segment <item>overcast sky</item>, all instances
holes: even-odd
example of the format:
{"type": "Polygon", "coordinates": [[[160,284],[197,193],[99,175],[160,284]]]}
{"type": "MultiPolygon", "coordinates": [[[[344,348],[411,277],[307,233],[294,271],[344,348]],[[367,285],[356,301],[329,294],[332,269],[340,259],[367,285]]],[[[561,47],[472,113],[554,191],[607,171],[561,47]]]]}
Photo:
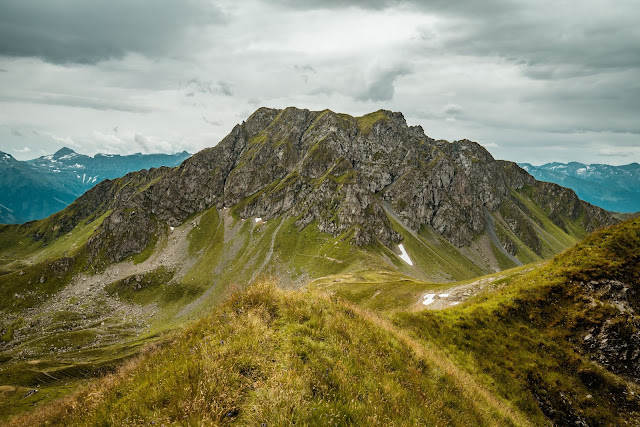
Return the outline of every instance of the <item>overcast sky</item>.
{"type": "Polygon", "coordinates": [[[215,144],[261,105],[280,108],[290,106],[360,115],[383,108],[403,112],[410,125],[421,124],[428,136],[451,141],[466,138],[480,142],[497,158],[538,164],[552,161],[621,164],[640,160],[640,4],[637,0],[527,1],[494,0],[482,1],[319,0],[225,1],[176,0],[0,0],[0,149],[20,159],[34,158],[66,146],[85,154],[196,151],[215,144]]]}

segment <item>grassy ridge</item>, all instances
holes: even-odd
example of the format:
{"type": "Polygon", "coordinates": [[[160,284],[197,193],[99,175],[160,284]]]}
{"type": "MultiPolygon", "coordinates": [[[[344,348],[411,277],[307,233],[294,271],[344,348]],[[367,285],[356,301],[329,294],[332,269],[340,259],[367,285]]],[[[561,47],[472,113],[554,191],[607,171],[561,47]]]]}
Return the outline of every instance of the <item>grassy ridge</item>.
{"type": "Polygon", "coordinates": [[[623,333],[633,333],[636,320],[619,311],[616,300],[590,295],[585,283],[600,280],[617,280],[636,286],[640,283],[640,221],[636,219],[595,233],[580,244],[562,254],[543,267],[521,276],[516,276],[498,293],[484,295],[475,301],[450,310],[395,314],[393,320],[397,326],[411,331],[419,340],[440,345],[454,361],[486,384],[495,385],[501,396],[512,402],[537,423],[544,423],[545,416],[562,426],[580,421],[592,425],[617,425],[640,422],[640,402],[637,385],[592,362],[581,343],[587,332],[604,324],[618,324],[623,333]]]}
{"type": "Polygon", "coordinates": [[[416,347],[415,343],[369,315],[338,301],[309,292],[294,293],[279,291],[272,286],[260,285],[234,296],[212,315],[189,328],[179,337],[124,368],[119,374],[105,378],[72,397],[14,421],[12,425],[33,425],[47,422],[69,425],[136,425],[161,424],[210,425],[225,424],[248,425],[380,425],[407,424],[420,425],[453,424],[513,425],[526,422],[503,403],[487,397],[487,392],[468,378],[458,382],[460,373],[453,367],[438,361],[428,350],[416,347]]]}

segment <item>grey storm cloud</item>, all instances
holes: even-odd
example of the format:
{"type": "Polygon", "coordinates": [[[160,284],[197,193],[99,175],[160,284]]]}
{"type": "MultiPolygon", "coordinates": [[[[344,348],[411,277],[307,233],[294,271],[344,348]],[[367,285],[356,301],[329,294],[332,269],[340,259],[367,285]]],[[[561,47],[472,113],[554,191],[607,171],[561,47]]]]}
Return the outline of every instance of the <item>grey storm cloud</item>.
{"type": "Polygon", "coordinates": [[[515,2],[507,0],[487,0],[483,1],[465,0],[456,1],[446,0],[276,0],[275,3],[279,3],[286,6],[299,9],[329,9],[355,7],[364,9],[377,10],[399,7],[410,7],[422,10],[447,13],[476,15],[496,15],[517,7],[515,2]]]}
{"type": "Polygon", "coordinates": [[[276,0],[280,4],[299,9],[328,9],[354,7],[375,10],[402,7],[406,7],[453,19],[441,50],[446,52],[480,56],[499,56],[527,66],[527,75],[533,78],[551,79],[590,74],[605,69],[636,67],[640,66],[640,28],[637,24],[637,18],[640,14],[640,3],[628,0],[613,3],[596,0],[587,0],[583,2],[557,2],[542,0],[535,2],[516,0],[489,0],[485,1],[469,0],[454,1],[446,0],[276,0]]]}
{"type": "Polygon", "coordinates": [[[215,82],[209,81],[205,81],[195,78],[193,78],[187,82],[187,96],[193,96],[197,93],[207,95],[216,95],[233,96],[234,92],[231,83],[221,80],[215,82]]]}
{"type": "Polygon", "coordinates": [[[152,152],[153,150],[153,144],[144,136],[140,134],[136,133],[134,136],[134,142],[145,152],[152,152]]]}
{"type": "Polygon", "coordinates": [[[410,67],[404,65],[377,72],[372,82],[368,84],[365,90],[356,95],[356,99],[363,101],[372,101],[376,102],[381,101],[389,101],[393,98],[395,90],[394,85],[397,78],[410,73],[410,67]]]}
{"type": "Polygon", "coordinates": [[[86,108],[101,111],[116,111],[134,113],[146,113],[152,111],[148,107],[136,105],[129,102],[99,98],[94,98],[79,96],[52,94],[43,94],[45,95],[15,97],[7,96],[0,96],[0,101],[7,102],[30,102],[35,104],[54,105],[79,108],[86,108]]]}
{"type": "Polygon", "coordinates": [[[122,57],[129,52],[133,52],[151,56],[167,54],[187,36],[190,28],[222,21],[223,17],[220,11],[203,1],[189,0],[156,0],[152,2],[139,0],[112,0],[106,1],[86,0],[41,1],[35,0],[0,0],[0,55],[19,57],[38,57],[50,63],[96,63],[103,60],[122,57]]]}

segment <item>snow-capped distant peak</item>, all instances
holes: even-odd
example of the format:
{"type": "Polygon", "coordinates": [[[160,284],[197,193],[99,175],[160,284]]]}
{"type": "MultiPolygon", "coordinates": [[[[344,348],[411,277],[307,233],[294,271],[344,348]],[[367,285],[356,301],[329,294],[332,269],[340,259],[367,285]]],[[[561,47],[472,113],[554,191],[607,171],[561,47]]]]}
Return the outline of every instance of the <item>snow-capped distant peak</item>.
{"type": "Polygon", "coordinates": [[[67,147],[64,147],[60,149],[55,153],[54,153],[52,157],[58,159],[67,159],[73,157],[77,155],[74,151],[67,147]]]}

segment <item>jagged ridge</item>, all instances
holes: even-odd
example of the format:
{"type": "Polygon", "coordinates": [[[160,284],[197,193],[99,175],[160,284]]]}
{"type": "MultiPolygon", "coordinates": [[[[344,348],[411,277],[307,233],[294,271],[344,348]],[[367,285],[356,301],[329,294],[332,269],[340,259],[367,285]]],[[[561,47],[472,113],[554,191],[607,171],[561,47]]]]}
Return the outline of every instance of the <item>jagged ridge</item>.
{"type": "MultiPolygon", "coordinates": [[[[280,110],[260,108],[216,146],[201,151],[176,168],[156,172],[150,182],[148,173],[129,175],[122,181],[109,182],[95,188],[77,202],[79,206],[113,211],[90,243],[94,257],[102,247],[109,261],[118,261],[145,248],[158,226],[155,220],[173,226],[179,225],[188,217],[209,207],[234,207],[241,217],[259,216],[267,219],[284,214],[295,217],[301,229],[315,221],[320,231],[338,236],[344,234],[357,246],[379,241],[388,247],[402,238],[391,225],[387,213],[391,211],[414,232],[428,226],[458,247],[469,245],[487,226],[487,213],[499,213],[514,234],[542,256],[542,243],[527,219],[529,208],[512,192],[517,191],[533,202],[559,227],[572,235],[571,222],[578,223],[583,232],[616,222],[607,212],[582,201],[570,190],[551,184],[538,182],[514,163],[497,161],[479,144],[466,140],[451,143],[428,138],[419,126],[408,126],[402,114],[383,110],[357,118],[327,110],[318,112],[291,108],[280,110]],[[135,241],[127,241],[127,236],[135,236],[135,241]]],[[[516,252],[516,243],[503,233],[502,245],[512,253],[516,252]]]]}

